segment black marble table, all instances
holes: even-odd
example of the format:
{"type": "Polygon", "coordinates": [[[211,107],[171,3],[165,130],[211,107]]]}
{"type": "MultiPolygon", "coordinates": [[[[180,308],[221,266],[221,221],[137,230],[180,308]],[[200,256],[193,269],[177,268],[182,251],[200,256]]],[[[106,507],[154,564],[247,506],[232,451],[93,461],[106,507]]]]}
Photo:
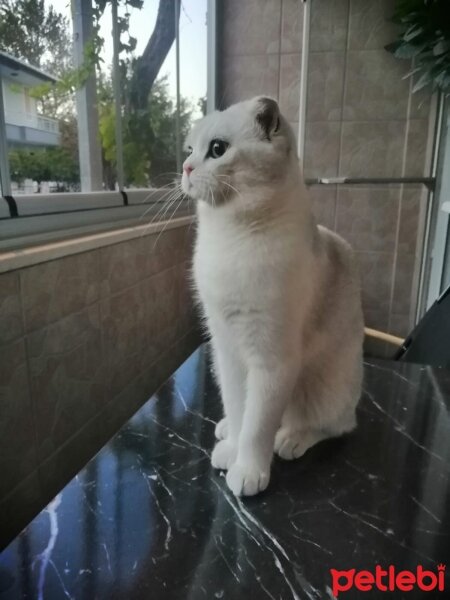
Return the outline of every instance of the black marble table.
{"type": "MultiPolygon", "coordinates": [[[[266,493],[247,499],[237,499],[228,491],[223,474],[211,470],[209,457],[213,444],[214,425],[220,416],[218,395],[209,371],[204,349],[198,350],[177,372],[34,520],[0,556],[0,600],[37,599],[169,599],[284,600],[333,598],[330,569],[374,570],[377,565],[415,571],[419,565],[436,573],[438,563],[450,565],[450,373],[419,366],[378,361],[365,363],[365,390],[359,409],[359,428],[342,439],[323,442],[295,462],[274,461],[272,481],[266,493]]],[[[355,589],[340,593],[338,598],[450,598],[450,581],[446,573],[445,592],[382,592],[377,589],[364,593],[355,589]]]]}

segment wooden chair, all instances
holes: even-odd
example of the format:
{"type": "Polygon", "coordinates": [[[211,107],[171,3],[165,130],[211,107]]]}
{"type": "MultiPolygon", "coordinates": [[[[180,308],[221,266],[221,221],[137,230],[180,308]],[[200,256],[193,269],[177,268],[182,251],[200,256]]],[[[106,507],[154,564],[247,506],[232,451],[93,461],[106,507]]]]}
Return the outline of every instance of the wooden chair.
{"type": "Polygon", "coordinates": [[[425,364],[435,367],[441,367],[450,368],[450,284],[430,308],[408,336],[404,339],[384,332],[369,328],[365,328],[366,340],[365,347],[370,346],[370,341],[376,340],[380,344],[381,352],[366,352],[369,354],[378,354],[383,357],[389,357],[395,360],[425,364]]]}

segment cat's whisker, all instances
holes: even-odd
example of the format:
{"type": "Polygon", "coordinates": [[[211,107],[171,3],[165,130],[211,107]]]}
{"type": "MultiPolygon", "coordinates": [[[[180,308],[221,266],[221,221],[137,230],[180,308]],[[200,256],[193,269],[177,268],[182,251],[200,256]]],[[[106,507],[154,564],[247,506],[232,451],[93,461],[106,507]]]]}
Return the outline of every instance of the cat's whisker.
{"type": "Polygon", "coordinates": [[[162,202],[164,206],[165,200],[176,188],[171,187],[159,200],[160,201],[151,204],[144,212],[141,216],[140,219],[141,221],[146,215],[146,214],[154,208],[156,204],[160,204],[162,202]]]}
{"type": "Polygon", "coordinates": [[[179,198],[180,190],[177,189],[170,197],[166,202],[165,205],[160,212],[161,213],[162,211],[162,215],[161,215],[159,220],[164,220],[165,216],[170,208],[177,199],[179,198]]]}
{"type": "Polygon", "coordinates": [[[210,190],[212,198],[213,207],[216,207],[216,204],[214,194],[211,186],[210,185],[210,190]]]}
{"type": "Polygon", "coordinates": [[[156,188],[150,192],[149,193],[140,203],[140,204],[144,204],[145,203],[154,195],[158,193],[162,190],[166,190],[170,191],[170,190],[174,189],[173,183],[169,185],[163,186],[159,188],[156,188]]]}
{"type": "MultiPolygon", "coordinates": [[[[166,222],[160,233],[158,235],[153,246],[154,250],[156,246],[159,239],[167,227],[169,223],[170,223],[181,204],[183,200],[183,194],[182,194],[180,199],[174,210],[169,218],[166,222]]],[[[171,204],[173,205],[176,201],[176,200],[171,204]]]]}
{"type": "Polygon", "coordinates": [[[161,216],[160,220],[162,220],[167,212],[176,200],[179,198],[180,191],[178,188],[174,190],[173,189],[172,193],[164,203],[163,205],[154,216],[143,231],[142,236],[146,234],[150,226],[154,223],[157,218],[161,216]]]}
{"type": "Polygon", "coordinates": [[[158,216],[162,213],[167,206],[167,205],[171,200],[172,198],[178,194],[181,190],[180,186],[176,186],[175,188],[172,188],[171,193],[167,195],[162,206],[155,216],[154,217],[151,222],[154,222],[158,216]]]}
{"type": "MultiPolygon", "coordinates": [[[[176,202],[177,198],[177,196],[176,196],[168,202],[165,206],[165,214],[169,209],[170,211],[170,207],[176,202]]],[[[142,235],[145,235],[152,224],[151,221],[146,227],[142,235]]],[[[159,221],[157,222],[163,222],[164,216],[164,214],[159,221]]]]}

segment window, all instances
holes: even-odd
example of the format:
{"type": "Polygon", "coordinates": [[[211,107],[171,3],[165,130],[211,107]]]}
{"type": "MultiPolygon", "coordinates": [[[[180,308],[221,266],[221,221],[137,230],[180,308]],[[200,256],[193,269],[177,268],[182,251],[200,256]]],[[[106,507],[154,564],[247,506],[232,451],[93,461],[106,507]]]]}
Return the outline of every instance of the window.
{"type": "MultiPolygon", "coordinates": [[[[38,234],[86,225],[101,226],[130,219],[167,217],[175,210],[187,212],[189,208],[180,196],[171,208],[160,209],[169,197],[172,201],[181,169],[183,140],[193,120],[213,106],[214,80],[213,60],[206,62],[214,52],[215,2],[211,0],[109,0],[102,11],[95,0],[74,0],[71,7],[63,0],[48,2],[35,27],[41,32],[46,19],[52,16],[55,30],[64,43],[39,35],[40,53],[27,45],[27,26],[6,36],[0,25],[0,71],[2,98],[0,105],[0,176],[3,199],[0,210],[0,249],[23,241],[23,235],[38,234]],[[207,86],[211,97],[208,101],[207,86]]],[[[2,10],[3,21],[7,22],[6,7],[28,9],[36,0],[11,0],[2,10]]]]}

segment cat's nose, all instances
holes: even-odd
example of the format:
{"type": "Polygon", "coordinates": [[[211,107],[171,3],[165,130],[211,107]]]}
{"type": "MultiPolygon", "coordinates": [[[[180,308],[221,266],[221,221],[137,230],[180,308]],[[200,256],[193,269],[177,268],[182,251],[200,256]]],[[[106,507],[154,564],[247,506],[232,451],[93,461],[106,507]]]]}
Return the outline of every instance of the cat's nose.
{"type": "Polygon", "coordinates": [[[193,171],[193,167],[189,164],[185,164],[187,165],[184,165],[184,170],[188,176],[189,176],[192,171],[193,171]]]}

